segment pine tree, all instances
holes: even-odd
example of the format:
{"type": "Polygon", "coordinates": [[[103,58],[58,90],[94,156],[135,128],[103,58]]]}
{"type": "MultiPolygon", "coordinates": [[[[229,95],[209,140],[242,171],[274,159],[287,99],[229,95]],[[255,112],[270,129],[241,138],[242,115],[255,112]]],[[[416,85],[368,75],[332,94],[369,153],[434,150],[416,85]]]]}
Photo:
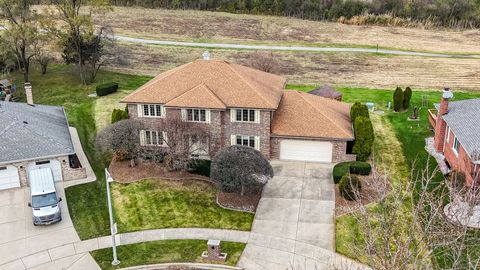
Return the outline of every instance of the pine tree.
{"type": "Polygon", "coordinates": [[[403,99],[404,101],[403,93],[402,89],[399,87],[397,87],[394,93],[393,98],[393,105],[394,111],[399,112],[403,110],[403,99]]]}
{"type": "Polygon", "coordinates": [[[410,87],[406,87],[406,88],[403,94],[403,108],[405,109],[409,108],[410,104],[410,102],[412,95],[412,89],[410,87]]]}

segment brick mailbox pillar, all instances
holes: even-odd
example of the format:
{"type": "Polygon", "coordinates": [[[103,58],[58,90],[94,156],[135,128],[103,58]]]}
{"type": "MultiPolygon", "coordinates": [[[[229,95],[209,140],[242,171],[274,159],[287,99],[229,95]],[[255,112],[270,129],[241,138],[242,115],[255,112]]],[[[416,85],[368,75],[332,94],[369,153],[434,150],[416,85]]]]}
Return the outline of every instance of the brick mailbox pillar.
{"type": "Polygon", "coordinates": [[[202,258],[212,261],[225,261],[227,256],[227,253],[222,253],[220,243],[222,242],[219,240],[208,240],[207,244],[208,250],[203,252],[202,254],[202,258]]]}

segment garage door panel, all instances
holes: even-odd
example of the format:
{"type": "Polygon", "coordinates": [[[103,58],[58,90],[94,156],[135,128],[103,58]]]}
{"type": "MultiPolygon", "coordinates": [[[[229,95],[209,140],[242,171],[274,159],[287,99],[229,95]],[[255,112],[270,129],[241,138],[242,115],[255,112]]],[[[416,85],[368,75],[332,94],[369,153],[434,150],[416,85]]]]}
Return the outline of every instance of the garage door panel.
{"type": "Polygon", "coordinates": [[[285,139],[280,142],[280,159],[287,160],[309,161],[316,162],[332,162],[332,156],[333,146],[331,142],[323,141],[294,140],[285,139]]]}
{"type": "Polygon", "coordinates": [[[18,171],[18,169],[14,166],[8,165],[10,166],[2,166],[0,170],[0,190],[4,189],[15,188],[20,187],[20,181],[18,171]]]}

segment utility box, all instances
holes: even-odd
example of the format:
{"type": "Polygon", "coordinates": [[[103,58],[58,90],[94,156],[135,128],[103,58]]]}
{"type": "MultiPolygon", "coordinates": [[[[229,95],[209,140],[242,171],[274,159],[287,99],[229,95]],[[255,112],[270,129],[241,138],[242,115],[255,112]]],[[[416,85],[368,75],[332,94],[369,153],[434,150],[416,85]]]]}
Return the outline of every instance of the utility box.
{"type": "Polygon", "coordinates": [[[227,256],[227,253],[222,253],[220,243],[222,242],[219,240],[214,240],[210,239],[207,243],[208,250],[203,252],[202,254],[202,258],[207,260],[216,261],[225,261],[227,256]]]}

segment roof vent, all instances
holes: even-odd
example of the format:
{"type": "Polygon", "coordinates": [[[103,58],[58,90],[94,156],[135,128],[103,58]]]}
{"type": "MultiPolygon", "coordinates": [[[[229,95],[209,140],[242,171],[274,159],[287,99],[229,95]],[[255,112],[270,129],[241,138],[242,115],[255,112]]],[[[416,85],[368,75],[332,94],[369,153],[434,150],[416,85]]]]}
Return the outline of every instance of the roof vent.
{"type": "Polygon", "coordinates": [[[28,122],[27,121],[23,121],[23,124],[28,124],[28,122]]]}
{"type": "Polygon", "coordinates": [[[202,53],[203,59],[204,60],[210,60],[210,53],[208,51],[204,51],[203,55],[202,53]]]}
{"type": "Polygon", "coordinates": [[[444,88],[442,97],[445,99],[449,99],[453,98],[453,92],[449,89],[451,88],[444,88]]]}

